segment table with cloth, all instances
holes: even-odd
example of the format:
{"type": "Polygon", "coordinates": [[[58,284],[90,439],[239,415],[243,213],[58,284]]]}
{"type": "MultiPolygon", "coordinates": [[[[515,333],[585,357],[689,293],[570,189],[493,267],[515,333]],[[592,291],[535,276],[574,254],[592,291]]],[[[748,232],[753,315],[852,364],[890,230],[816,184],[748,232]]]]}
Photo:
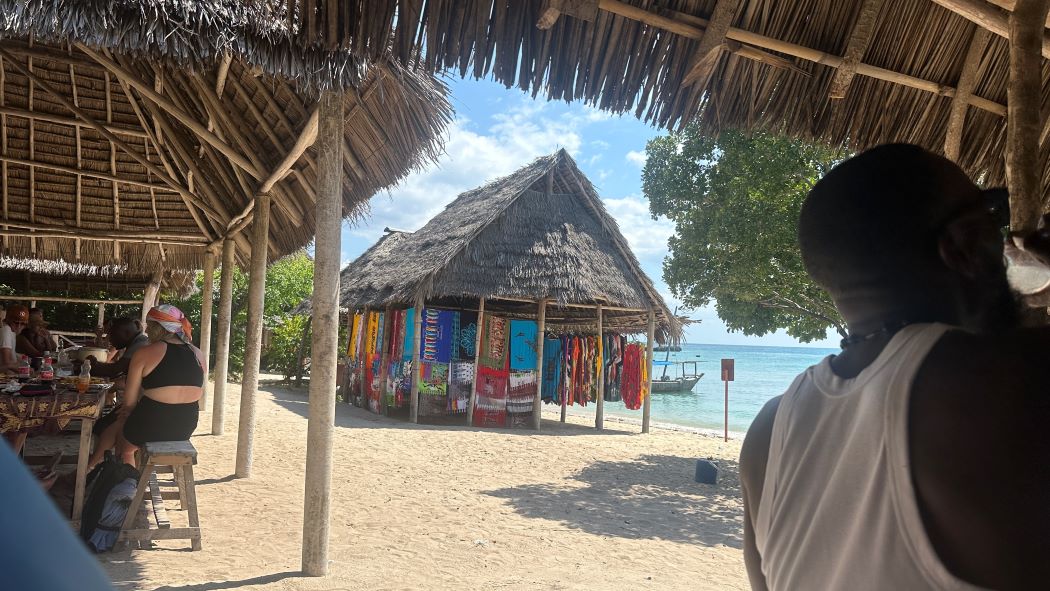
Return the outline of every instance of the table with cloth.
{"type": "Polygon", "coordinates": [[[0,393],[0,433],[5,433],[38,430],[53,421],[61,430],[73,420],[79,420],[81,425],[72,513],[71,517],[75,524],[79,522],[83,508],[87,467],[91,444],[92,428],[100,413],[108,390],[113,384],[93,384],[86,393],[78,393],[73,385],[56,384],[54,393],[34,396],[24,396],[17,393],[0,393]]]}

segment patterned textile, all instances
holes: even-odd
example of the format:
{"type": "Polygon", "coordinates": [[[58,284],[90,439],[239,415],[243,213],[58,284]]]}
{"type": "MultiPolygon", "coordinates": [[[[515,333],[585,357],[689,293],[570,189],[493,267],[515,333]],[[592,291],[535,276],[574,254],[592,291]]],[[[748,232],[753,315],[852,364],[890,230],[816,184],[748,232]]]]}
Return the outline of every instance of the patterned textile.
{"type": "Polygon", "coordinates": [[[442,363],[446,364],[450,362],[453,337],[452,332],[453,312],[445,310],[439,310],[431,308],[424,308],[421,330],[420,357],[421,361],[432,363],[442,363]]]}
{"type": "Polygon", "coordinates": [[[389,382],[387,400],[387,405],[399,408],[409,404],[411,389],[411,361],[406,362],[398,362],[390,364],[389,375],[389,382]]]}
{"type": "Polygon", "coordinates": [[[626,339],[623,335],[610,334],[604,337],[604,349],[605,353],[604,364],[604,401],[618,402],[622,400],[621,391],[621,384],[623,369],[623,349],[626,339]]]}
{"type": "Polygon", "coordinates": [[[374,343],[373,352],[380,354],[383,352],[384,343],[387,318],[385,313],[379,312],[381,313],[377,313],[377,329],[374,343]]]}
{"type": "Polygon", "coordinates": [[[477,387],[474,419],[475,423],[484,426],[504,426],[506,422],[508,387],[508,374],[504,371],[481,366],[477,371],[477,387]]]}
{"type": "Polygon", "coordinates": [[[536,321],[526,320],[510,320],[510,370],[515,371],[531,371],[536,369],[537,337],[538,327],[536,321]]]}
{"type": "Polygon", "coordinates": [[[162,326],[166,331],[179,336],[184,341],[188,341],[192,339],[192,327],[188,319],[183,312],[173,305],[165,304],[151,308],[146,315],[147,320],[156,322],[162,326]]]}
{"type": "Polygon", "coordinates": [[[378,337],[379,319],[379,314],[376,312],[369,312],[367,318],[365,339],[363,351],[364,354],[371,354],[376,352],[375,346],[378,337]]]}
{"type": "Polygon", "coordinates": [[[359,341],[361,333],[361,326],[362,314],[354,312],[353,319],[351,325],[347,351],[346,355],[352,359],[357,359],[360,351],[360,345],[359,341]]]}
{"type": "Polygon", "coordinates": [[[96,419],[103,403],[105,390],[87,392],[79,395],[75,390],[61,389],[55,394],[31,397],[0,394],[0,432],[22,431],[42,426],[49,420],[57,420],[60,428],[64,428],[71,419],[80,418],[96,419]]]}
{"type": "Polygon", "coordinates": [[[507,404],[507,413],[532,413],[537,385],[537,376],[535,371],[527,371],[525,372],[511,372],[508,379],[509,389],[507,404]]]}
{"type": "Polygon", "coordinates": [[[448,382],[449,376],[449,364],[443,363],[421,362],[421,379],[419,387],[419,391],[421,395],[443,397],[447,395],[448,382]]]}
{"type": "Polygon", "coordinates": [[[401,357],[403,361],[411,361],[413,354],[413,348],[415,324],[414,323],[415,312],[414,308],[405,309],[404,324],[404,337],[402,341],[402,355],[401,357]]]}
{"type": "Polygon", "coordinates": [[[625,406],[631,410],[637,410],[641,408],[643,400],[647,394],[647,386],[645,362],[645,357],[641,344],[633,343],[625,347],[623,357],[623,376],[621,386],[621,393],[625,406]]]}
{"type": "Polygon", "coordinates": [[[475,368],[473,362],[453,362],[451,366],[451,373],[449,382],[448,408],[448,412],[452,414],[463,413],[468,410],[469,400],[475,372],[475,368]]]}
{"type": "Polygon", "coordinates": [[[542,399],[546,402],[560,403],[560,392],[559,385],[561,381],[562,347],[562,340],[558,338],[545,338],[544,345],[542,399]]]}
{"type": "Polygon", "coordinates": [[[496,370],[504,370],[507,366],[509,328],[507,319],[485,314],[481,349],[479,357],[479,364],[485,367],[496,370]]]}
{"type": "Polygon", "coordinates": [[[368,406],[371,411],[378,414],[381,407],[381,396],[383,381],[380,374],[381,355],[374,353],[369,353],[366,358],[365,369],[365,397],[368,402],[368,406]]]}
{"type": "Polygon", "coordinates": [[[476,355],[477,323],[477,313],[473,312],[458,312],[456,315],[456,320],[453,331],[453,351],[452,355],[453,359],[461,360],[474,359],[476,355]]]}

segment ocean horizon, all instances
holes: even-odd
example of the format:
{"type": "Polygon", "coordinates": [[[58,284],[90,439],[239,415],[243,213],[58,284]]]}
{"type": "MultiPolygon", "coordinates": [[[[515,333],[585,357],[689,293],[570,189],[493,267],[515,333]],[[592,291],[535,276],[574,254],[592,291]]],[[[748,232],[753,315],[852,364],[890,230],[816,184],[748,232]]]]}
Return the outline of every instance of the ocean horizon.
{"type": "MultiPolygon", "coordinates": [[[[729,383],[729,402],[728,427],[731,432],[744,433],[762,407],[770,399],[785,392],[798,374],[828,355],[837,353],[840,349],[800,346],[724,345],[684,343],[680,352],[654,352],[654,361],[661,362],[669,355],[670,362],[697,361],[696,370],[704,375],[690,392],[652,393],[651,414],[653,422],[674,424],[689,428],[722,431],[724,423],[725,386],[720,377],[721,358],[735,359],[735,380],[729,383]]],[[[607,416],[635,419],[640,419],[642,411],[629,411],[620,403],[606,403],[605,412],[607,416]]],[[[676,377],[679,366],[669,366],[667,376],[676,377]]],[[[654,377],[659,377],[663,371],[663,366],[654,366],[654,377]]]]}

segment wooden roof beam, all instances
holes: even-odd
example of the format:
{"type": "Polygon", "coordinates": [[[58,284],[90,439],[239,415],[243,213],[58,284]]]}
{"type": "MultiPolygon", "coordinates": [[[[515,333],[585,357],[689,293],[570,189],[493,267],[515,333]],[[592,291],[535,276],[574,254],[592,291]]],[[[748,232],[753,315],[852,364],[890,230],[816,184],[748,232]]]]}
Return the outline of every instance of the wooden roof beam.
{"type": "MultiPolygon", "coordinates": [[[[257,194],[270,192],[278,182],[286,176],[305,151],[315,142],[318,132],[319,111],[317,106],[315,106],[295,143],[282,160],[261,184],[257,190],[257,194]]],[[[243,211],[230,222],[226,236],[239,232],[251,221],[255,200],[253,199],[246,206],[243,211]]]]}
{"type": "Polygon", "coordinates": [[[156,231],[146,232],[123,229],[117,232],[94,230],[83,228],[56,226],[37,223],[21,223],[10,220],[5,220],[5,224],[9,229],[0,229],[0,234],[11,236],[30,236],[38,238],[62,238],[66,239],[99,240],[110,242],[137,243],[156,243],[186,246],[203,247],[209,244],[205,238],[179,233],[162,232],[156,231]]]}
{"type": "Polygon", "coordinates": [[[956,88],[956,93],[952,100],[951,107],[945,139],[944,153],[947,158],[957,162],[960,156],[962,140],[966,116],[969,105],[969,99],[973,92],[980,77],[982,60],[989,44],[991,33],[984,28],[976,28],[970,42],[965,59],[963,69],[956,88]]]}
{"type": "MultiPolygon", "coordinates": [[[[619,15],[693,39],[701,39],[708,21],[700,17],[672,11],[664,11],[675,16],[670,18],[615,0],[599,0],[600,8],[619,15]]],[[[844,59],[822,51],[783,41],[730,26],[725,38],[760,48],[787,54],[797,58],[834,68],[840,67],[844,59]]],[[[858,74],[947,97],[954,97],[955,89],[935,82],[878,67],[861,63],[855,68],[858,74]]],[[[1006,116],[1006,106],[972,94],[969,104],[1001,116],[1006,116]]]]}
{"type": "Polygon", "coordinates": [[[596,19],[598,12],[598,0],[547,0],[536,25],[540,30],[546,30],[551,28],[562,14],[575,17],[592,23],[596,19]]]}
{"type": "Polygon", "coordinates": [[[687,86],[697,84],[701,87],[706,85],[717,63],[722,51],[725,47],[726,35],[742,1],[740,0],[717,0],[708,23],[695,54],[694,62],[684,79],[682,85],[687,86]]]}
{"type": "Polygon", "coordinates": [[[878,17],[885,2],[884,0],[864,0],[861,7],[842,58],[842,64],[837,70],[831,82],[829,93],[829,99],[841,99],[845,97],[848,90],[856,73],[857,66],[861,61],[871,42],[878,17]]]}
{"type": "Polygon", "coordinates": [[[175,191],[192,201],[199,203],[199,198],[193,194],[165,172],[107,129],[93,118],[52,87],[13,58],[9,52],[0,47],[0,54],[11,61],[13,67],[32,80],[41,88],[50,94],[89,126],[96,130],[107,139],[111,141],[123,150],[137,162],[155,175],[175,191]]]}
{"type": "MultiPolygon", "coordinates": [[[[32,120],[45,122],[79,128],[88,127],[84,122],[76,119],[33,110],[29,110],[5,106],[0,106],[0,113],[32,120]]],[[[110,124],[104,125],[109,131],[127,136],[139,138],[146,137],[146,133],[141,130],[126,128],[110,124]]]]}
{"type": "MultiPolygon", "coordinates": [[[[935,3],[952,12],[1005,39],[1009,39],[1009,24],[1010,12],[984,0],[931,0],[935,3]]],[[[1044,31],[1041,42],[1041,55],[1046,58],[1050,58],[1050,37],[1044,31]]]]}
{"type": "MultiPolygon", "coordinates": [[[[991,3],[1005,10],[1012,12],[1015,8],[1016,0],[987,0],[991,3]]],[[[1045,27],[1050,28],[1050,18],[1049,16],[1045,22],[1045,27]]]]}
{"type": "Polygon", "coordinates": [[[118,183],[150,189],[174,193],[175,191],[168,186],[116,176],[102,172],[70,167],[46,162],[0,155],[0,161],[8,163],[46,169],[76,175],[80,175],[107,181],[113,183],[118,183]]]}
{"type": "Polygon", "coordinates": [[[223,141],[192,116],[176,106],[166,97],[155,91],[153,87],[108,57],[97,52],[81,43],[76,43],[77,48],[83,51],[112,73],[132,86],[141,94],[188,128],[203,141],[215,148],[235,165],[247,172],[257,179],[262,178],[262,173],[245,156],[223,141]]]}

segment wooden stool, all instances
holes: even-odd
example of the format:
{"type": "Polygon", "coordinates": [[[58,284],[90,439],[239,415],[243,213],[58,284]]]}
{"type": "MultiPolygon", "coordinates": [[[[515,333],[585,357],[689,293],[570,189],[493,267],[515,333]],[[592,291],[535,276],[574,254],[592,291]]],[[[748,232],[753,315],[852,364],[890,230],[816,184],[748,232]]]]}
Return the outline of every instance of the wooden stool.
{"type": "Polygon", "coordinates": [[[140,451],[141,474],[136,492],[129,509],[118,541],[134,542],[167,539],[190,539],[192,550],[201,550],[201,538],[195,492],[195,483],[192,467],[196,462],[197,453],[190,441],[167,441],[163,442],[147,442],[140,451]],[[151,489],[153,510],[158,527],[154,529],[149,528],[148,516],[145,528],[134,529],[133,525],[141,507],[147,484],[151,489]],[[171,528],[163,504],[163,499],[179,499],[180,509],[188,511],[189,527],[171,528]],[[173,475],[178,492],[161,492],[156,476],[157,472],[162,473],[170,471],[173,475]]]}

